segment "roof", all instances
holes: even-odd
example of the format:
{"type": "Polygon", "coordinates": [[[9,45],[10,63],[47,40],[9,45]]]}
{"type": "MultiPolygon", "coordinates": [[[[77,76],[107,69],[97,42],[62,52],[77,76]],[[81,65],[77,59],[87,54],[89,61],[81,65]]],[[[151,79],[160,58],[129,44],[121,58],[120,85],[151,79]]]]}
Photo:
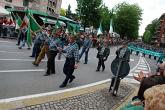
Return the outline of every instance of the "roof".
{"type": "MultiPolygon", "coordinates": [[[[40,16],[49,18],[53,19],[57,19],[56,17],[49,15],[48,14],[48,13],[43,12],[36,10],[32,10],[28,9],[29,12],[33,14],[39,15],[40,16]]],[[[60,20],[65,22],[66,23],[67,22],[76,24],[80,24],[79,23],[73,20],[63,16],[60,16],[58,19],[60,20]]],[[[12,8],[6,10],[9,10],[7,11],[14,12],[19,12],[17,13],[21,12],[23,13],[27,10],[16,10],[12,8]]]]}

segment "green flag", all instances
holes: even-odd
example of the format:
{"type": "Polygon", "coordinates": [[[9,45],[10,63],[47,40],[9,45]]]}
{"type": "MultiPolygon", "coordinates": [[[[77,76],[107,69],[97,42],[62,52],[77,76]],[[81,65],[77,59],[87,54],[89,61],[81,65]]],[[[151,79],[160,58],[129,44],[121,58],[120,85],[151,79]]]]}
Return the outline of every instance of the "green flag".
{"type": "MultiPolygon", "coordinates": [[[[31,34],[30,31],[31,30],[30,26],[31,28],[30,23],[31,25],[30,21],[28,24],[27,37],[27,41],[28,45],[31,45],[31,34]]],[[[28,15],[28,19],[30,20],[30,15],[28,15]]]]}
{"type": "Polygon", "coordinates": [[[22,21],[18,14],[16,14],[17,18],[16,23],[17,21],[18,26],[21,26],[22,22],[22,21]]]}
{"type": "Polygon", "coordinates": [[[58,20],[57,20],[53,29],[52,34],[54,34],[55,33],[57,29],[61,27],[61,25],[58,20]]]}
{"type": "Polygon", "coordinates": [[[112,19],[110,21],[110,26],[109,33],[112,34],[113,32],[113,30],[112,19]]]}
{"type": "Polygon", "coordinates": [[[102,31],[102,26],[100,21],[100,25],[97,33],[97,36],[103,34],[102,31]]]}
{"type": "Polygon", "coordinates": [[[30,16],[29,22],[30,24],[30,28],[33,32],[37,32],[41,30],[42,29],[40,25],[39,25],[33,17],[32,15],[28,15],[30,16]]]}

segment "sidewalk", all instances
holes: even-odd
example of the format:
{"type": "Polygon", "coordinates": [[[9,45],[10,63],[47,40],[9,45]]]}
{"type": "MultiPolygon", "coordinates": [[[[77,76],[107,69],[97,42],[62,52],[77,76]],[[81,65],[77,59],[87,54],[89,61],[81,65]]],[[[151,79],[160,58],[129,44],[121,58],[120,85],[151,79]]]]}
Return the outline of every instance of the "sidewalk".
{"type": "Polygon", "coordinates": [[[15,101],[3,102],[0,103],[0,110],[116,110],[122,103],[126,101],[129,96],[134,92],[135,88],[130,85],[126,84],[127,83],[122,82],[119,89],[117,97],[112,96],[110,92],[108,92],[110,82],[102,84],[101,84],[91,87],[89,87],[77,90],[65,92],[64,93],[54,94],[46,96],[36,97],[37,98],[24,99],[15,101]]]}

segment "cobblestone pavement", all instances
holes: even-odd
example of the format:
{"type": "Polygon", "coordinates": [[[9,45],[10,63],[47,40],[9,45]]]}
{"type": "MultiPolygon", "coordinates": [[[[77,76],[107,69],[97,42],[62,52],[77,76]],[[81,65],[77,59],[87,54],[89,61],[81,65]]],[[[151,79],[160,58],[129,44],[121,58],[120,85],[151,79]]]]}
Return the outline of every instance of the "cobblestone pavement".
{"type": "Polygon", "coordinates": [[[41,104],[28,106],[21,108],[13,109],[16,110],[113,110],[115,109],[114,106],[123,100],[133,89],[130,85],[122,84],[119,89],[117,97],[112,96],[110,92],[108,92],[108,88],[106,88],[94,91],[94,92],[71,97],[59,100],[49,102],[41,104]]]}

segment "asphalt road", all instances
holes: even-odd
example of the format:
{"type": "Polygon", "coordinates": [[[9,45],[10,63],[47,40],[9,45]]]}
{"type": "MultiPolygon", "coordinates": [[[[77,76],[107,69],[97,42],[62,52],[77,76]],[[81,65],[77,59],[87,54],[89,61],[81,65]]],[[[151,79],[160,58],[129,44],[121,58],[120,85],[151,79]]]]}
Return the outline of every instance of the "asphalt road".
{"type": "MultiPolygon", "coordinates": [[[[39,66],[40,67],[35,67],[32,63],[34,59],[34,58],[29,57],[31,54],[31,50],[27,50],[27,48],[26,47],[22,49],[18,49],[18,46],[16,46],[16,40],[2,39],[0,39],[0,99],[8,98],[27,95],[42,93],[47,92],[60,90],[59,85],[61,84],[65,77],[62,70],[63,70],[63,65],[65,60],[64,56],[60,61],[56,60],[56,65],[55,63],[56,69],[56,73],[55,75],[47,76],[42,76],[45,74],[46,66],[46,59],[44,59],[39,66]]],[[[98,61],[96,57],[97,50],[93,48],[91,50],[90,48],[89,56],[89,60],[88,64],[83,64],[84,62],[84,58],[83,56],[80,63],[80,67],[76,70],[75,70],[74,74],[76,77],[76,79],[64,89],[75,87],[92,83],[111,78],[112,74],[110,68],[111,63],[112,61],[115,57],[115,52],[117,48],[118,47],[111,47],[111,52],[107,62],[106,63],[106,68],[104,72],[96,72],[97,63],[98,61]]],[[[139,59],[139,56],[131,55],[130,67],[132,68],[135,67],[139,59]]],[[[152,66],[153,64],[153,60],[147,59],[147,62],[148,60],[152,66]]]]}

